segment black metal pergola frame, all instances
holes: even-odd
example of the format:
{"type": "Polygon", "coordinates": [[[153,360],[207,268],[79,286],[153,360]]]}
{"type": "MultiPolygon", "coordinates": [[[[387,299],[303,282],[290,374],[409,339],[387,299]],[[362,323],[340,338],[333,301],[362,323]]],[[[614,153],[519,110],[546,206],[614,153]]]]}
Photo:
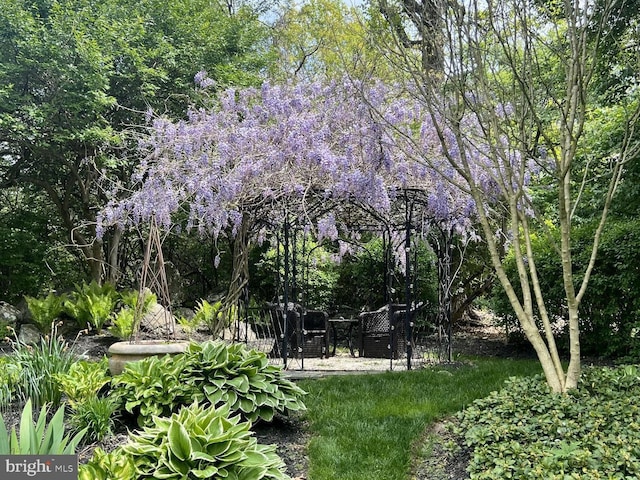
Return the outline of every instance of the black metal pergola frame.
{"type": "MultiPolygon", "coordinates": [[[[412,247],[415,232],[417,228],[415,216],[420,206],[427,207],[427,191],[415,188],[404,188],[396,196],[396,211],[402,210],[402,220],[385,218],[373,209],[364,205],[351,202],[349,204],[377,221],[376,225],[370,224],[359,225],[361,231],[378,231],[382,234],[384,257],[384,300],[390,305],[393,297],[392,284],[392,233],[403,233],[405,271],[404,280],[404,303],[407,307],[405,310],[404,325],[407,359],[407,369],[412,369],[412,357],[414,318],[410,309],[414,302],[415,284],[417,280],[416,253],[412,247]]],[[[304,215],[292,219],[290,210],[284,207],[283,218],[276,236],[277,265],[276,301],[280,301],[280,290],[285,318],[292,303],[301,300],[304,309],[308,306],[303,292],[301,297],[298,283],[299,267],[296,253],[297,233],[325,212],[333,211],[335,206],[324,200],[304,209],[304,215]],[[279,274],[281,263],[284,267],[283,278],[279,274]],[[284,248],[280,259],[280,246],[284,248]]],[[[436,323],[439,347],[439,358],[452,361],[451,289],[452,281],[451,275],[452,247],[454,236],[454,230],[444,222],[428,219],[429,229],[427,240],[436,254],[438,275],[438,313],[436,323]]],[[[289,355],[289,322],[285,321],[281,347],[282,360],[286,369],[289,355]]],[[[304,368],[304,352],[301,352],[302,368],[304,368]]],[[[391,368],[393,368],[393,359],[391,355],[391,368]]],[[[248,304],[248,291],[245,300],[248,304]]],[[[392,315],[391,308],[387,311],[392,315]]]]}

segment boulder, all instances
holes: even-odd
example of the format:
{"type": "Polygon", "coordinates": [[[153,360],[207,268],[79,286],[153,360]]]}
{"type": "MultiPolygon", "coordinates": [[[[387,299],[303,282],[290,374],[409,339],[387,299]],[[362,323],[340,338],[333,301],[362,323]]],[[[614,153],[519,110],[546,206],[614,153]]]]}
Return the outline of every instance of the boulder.
{"type": "Polygon", "coordinates": [[[6,325],[11,327],[16,328],[17,323],[22,319],[22,315],[21,311],[17,308],[5,302],[0,301],[0,325],[6,325]]]}
{"type": "Polygon", "coordinates": [[[235,324],[228,328],[225,328],[220,334],[220,338],[225,340],[238,341],[255,341],[259,339],[256,334],[251,327],[247,328],[247,324],[243,322],[239,324],[235,324]]]}
{"type": "Polygon", "coordinates": [[[157,303],[150,307],[148,311],[143,316],[140,321],[140,332],[145,334],[145,337],[161,338],[170,336],[175,332],[176,324],[175,318],[168,309],[157,303]]]}
{"type": "Polygon", "coordinates": [[[31,324],[22,324],[19,329],[18,340],[21,344],[31,345],[35,345],[39,342],[41,337],[41,333],[39,329],[35,325],[31,324]]]}

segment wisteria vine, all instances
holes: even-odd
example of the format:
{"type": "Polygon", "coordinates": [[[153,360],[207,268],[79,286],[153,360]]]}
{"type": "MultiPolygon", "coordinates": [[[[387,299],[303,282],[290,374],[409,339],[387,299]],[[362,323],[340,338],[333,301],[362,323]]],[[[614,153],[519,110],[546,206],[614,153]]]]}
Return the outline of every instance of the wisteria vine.
{"type": "MultiPolygon", "coordinates": [[[[329,211],[315,218],[309,217],[306,206],[312,201],[358,204],[382,217],[392,214],[392,204],[403,190],[409,188],[426,192],[426,202],[421,205],[421,217],[427,221],[447,222],[461,232],[472,233],[475,202],[462,187],[458,173],[442,161],[442,150],[432,118],[424,114],[419,105],[380,82],[366,88],[346,78],[343,82],[273,85],[265,82],[260,89],[226,90],[218,94],[210,107],[189,110],[186,120],[176,121],[150,114],[148,134],[140,143],[141,162],[133,176],[135,189],[124,199],[113,198],[98,216],[98,234],[110,225],[147,222],[152,216],[164,227],[172,226],[178,212],[186,212],[186,227],[218,237],[223,232],[235,233],[247,212],[257,212],[277,223],[284,208],[316,228],[317,236],[336,240],[339,230],[336,215],[329,211]]],[[[475,162],[474,170],[489,199],[497,194],[490,166],[480,146],[468,146],[467,156],[475,162]]],[[[208,86],[206,73],[199,72],[195,81],[203,88],[208,86]]],[[[452,139],[450,153],[455,151],[456,142],[452,139]]]]}

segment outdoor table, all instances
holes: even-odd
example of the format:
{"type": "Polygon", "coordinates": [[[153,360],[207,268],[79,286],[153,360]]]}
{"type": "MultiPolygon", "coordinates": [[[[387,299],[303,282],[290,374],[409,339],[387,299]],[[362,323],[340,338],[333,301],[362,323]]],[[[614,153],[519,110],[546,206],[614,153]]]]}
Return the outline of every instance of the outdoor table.
{"type": "Polygon", "coordinates": [[[336,355],[337,341],[337,324],[344,324],[348,326],[348,344],[351,356],[355,357],[353,345],[353,328],[359,324],[360,320],[357,318],[349,318],[340,317],[336,318],[329,318],[328,321],[332,329],[333,335],[333,350],[332,355],[336,355]]]}

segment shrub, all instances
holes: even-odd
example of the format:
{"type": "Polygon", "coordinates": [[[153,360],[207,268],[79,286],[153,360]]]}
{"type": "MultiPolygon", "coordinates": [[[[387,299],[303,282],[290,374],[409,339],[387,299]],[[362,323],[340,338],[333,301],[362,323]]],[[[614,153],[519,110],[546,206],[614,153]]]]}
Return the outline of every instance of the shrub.
{"type": "Polygon", "coordinates": [[[112,381],[112,394],[122,409],[136,417],[139,426],[150,424],[153,416],[168,416],[179,409],[181,405],[188,404],[193,401],[197,391],[193,384],[193,379],[187,378],[184,374],[187,364],[184,355],[168,356],[160,357],[153,356],[140,361],[128,363],[122,373],[114,377],[112,381]]]}
{"type": "Polygon", "coordinates": [[[153,426],[145,427],[140,433],[130,434],[128,443],[116,451],[113,456],[106,456],[102,451],[83,468],[95,476],[81,474],[81,478],[103,478],[101,472],[107,473],[106,478],[116,478],[120,480],[165,478],[170,479],[191,479],[218,478],[259,480],[264,479],[289,479],[284,472],[285,465],[275,451],[275,446],[260,445],[250,432],[251,422],[241,422],[239,416],[229,418],[228,407],[213,408],[201,406],[196,403],[182,409],[168,418],[154,417],[153,426]],[[114,460],[120,457],[129,457],[119,462],[117,477],[111,470],[114,460]],[[135,471],[124,477],[123,468],[133,465],[135,471]]]}
{"type": "Polygon", "coordinates": [[[51,335],[43,337],[36,346],[27,345],[17,340],[14,345],[14,351],[10,356],[10,361],[14,363],[19,371],[19,375],[15,387],[16,394],[25,399],[31,399],[35,407],[39,407],[51,402],[55,408],[60,404],[62,394],[60,386],[56,378],[56,374],[67,373],[77,359],[66,341],[54,330],[51,335]]]}
{"type": "Polygon", "coordinates": [[[577,390],[564,395],[552,395],[542,376],[509,380],[504,389],[476,402],[459,414],[456,432],[463,436],[465,444],[473,450],[469,470],[472,479],[533,478],[555,479],[576,478],[637,478],[640,474],[640,424],[639,420],[640,408],[635,400],[640,393],[640,370],[636,367],[586,368],[577,390]]]}
{"type": "MultiPolygon", "coordinates": [[[[637,293],[640,289],[640,272],[634,259],[640,249],[640,219],[611,221],[602,235],[599,251],[590,280],[589,287],[581,301],[580,310],[581,349],[582,354],[637,359],[640,354],[640,297],[637,293]]],[[[568,323],[566,319],[565,295],[562,279],[562,269],[553,243],[544,236],[534,236],[532,244],[542,291],[550,317],[557,320],[557,334],[568,338],[568,323]]],[[[590,260],[590,245],[593,240],[594,224],[585,224],[577,227],[571,232],[575,242],[572,253],[575,282],[580,282],[582,273],[590,260]]],[[[503,289],[494,289],[492,301],[494,310],[511,331],[522,333],[503,289]]],[[[520,296],[513,251],[505,259],[505,269],[520,296]]],[[[560,341],[559,346],[568,345],[568,342],[560,341]]]]}
{"type": "Polygon", "coordinates": [[[64,415],[64,407],[60,407],[53,416],[47,426],[47,407],[42,407],[36,423],[33,422],[32,402],[28,400],[21,415],[19,435],[14,427],[9,434],[2,418],[0,416],[0,455],[67,455],[75,453],[75,449],[82,439],[86,432],[85,428],[79,432],[72,438],[65,436],[64,415]]]}
{"type": "Polygon", "coordinates": [[[269,364],[264,353],[248,349],[242,344],[237,343],[229,345],[221,341],[200,343],[191,343],[184,354],[187,359],[188,365],[187,376],[195,380],[200,392],[212,405],[229,404],[231,412],[241,412],[244,417],[254,421],[258,419],[271,420],[276,412],[283,412],[300,410],[306,408],[301,399],[305,392],[294,383],[283,377],[281,368],[269,364]]]}

